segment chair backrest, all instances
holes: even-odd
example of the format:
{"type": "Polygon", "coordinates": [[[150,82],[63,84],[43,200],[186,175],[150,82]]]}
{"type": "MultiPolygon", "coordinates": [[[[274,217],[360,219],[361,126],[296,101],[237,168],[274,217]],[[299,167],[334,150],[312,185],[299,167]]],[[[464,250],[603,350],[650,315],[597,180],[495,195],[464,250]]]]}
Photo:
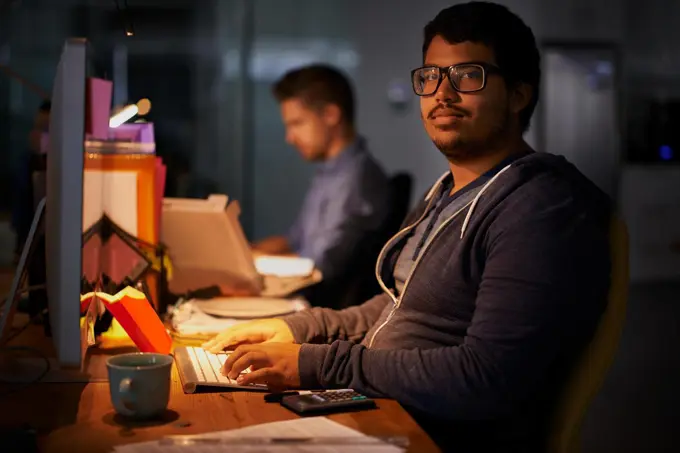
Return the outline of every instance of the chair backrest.
{"type": "Polygon", "coordinates": [[[357,288],[356,295],[359,299],[365,300],[377,294],[381,291],[374,274],[376,262],[380,253],[386,242],[394,236],[399,230],[408,212],[410,204],[413,178],[409,173],[398,173],[390,178],[391,207],[388,214],[379,232],[369,239],[361,258],[358,269],[360,273],[357,277],[356,284],[357,288]]]}
{"type": "MultiPolygon", "coordinates": [[[[353,263],[352,270],[342,284],[342,288],[334,288],[333,293],[337,295],[339,300],[334,304],[333,308],[344,308],[348,306],[359,304],[381,291],[374,274],[375,264],[379,254],[386,242],[397,233],[408,212],[411,199],[412,177],[409,173],[398,173],[390,178],[391,206],[380,230],[366,239],[357,249],[353,263]]],[[[329,295],[324,295],[327,300],[329,295]]]]}
{"type": "Polygon", "coordinates": [[[408,212],[410,206],[412,190],[413,180],[412,176],[407,172],[398,173],[391,177],[390,182],[390,186],[392,198],[392,204],[389,215],[384,224],[383,233],[383,240],[381,246],[395,234],[397,233],[408,212]]]}
{"type": "Polygon", "coordinates": [[[611,278],[607,304],[592,339],[576,362],[557,403],[548,435],[548,446],[545,450],[551,453],[575,453],[581,450],[580,428],[588,407],[600,388],[610,367],[617,350],[625,318],[628,293],[629,274],[628,263],[628,236],[625,224],[620,217],[613,215],[610,228],[611,278]]]}

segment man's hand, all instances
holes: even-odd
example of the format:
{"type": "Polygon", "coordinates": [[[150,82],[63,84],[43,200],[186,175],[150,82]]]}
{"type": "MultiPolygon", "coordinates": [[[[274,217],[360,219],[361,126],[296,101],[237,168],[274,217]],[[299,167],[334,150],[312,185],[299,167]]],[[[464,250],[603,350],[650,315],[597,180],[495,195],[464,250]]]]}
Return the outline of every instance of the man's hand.
{"type": "Polygon", "coordinates": [[[294,339],[293,334],[288,326],[283,320],[277,319],[263,319],[243,323],[227,329],[202,345],[203,348],[213,353],[218,353],[227,349],[231,349],[239,345],[275,342],[280,343],[294,343],[294,339]]]}
{"type": "Polygon", "coordinates": [[[300,387],[300,380],[298,363],[300,347],[298,344],[268,343],[269,344],[249,345],[240,346],[229,355],[222,368],[222,374],[232,379],[236,379],[238,384],[244,385],[253,384],[265,384],[272,392],[279,392],[287,389],[300,387]],[[239,374],[250,367],[252,372],[245,374],[239,374]]]}

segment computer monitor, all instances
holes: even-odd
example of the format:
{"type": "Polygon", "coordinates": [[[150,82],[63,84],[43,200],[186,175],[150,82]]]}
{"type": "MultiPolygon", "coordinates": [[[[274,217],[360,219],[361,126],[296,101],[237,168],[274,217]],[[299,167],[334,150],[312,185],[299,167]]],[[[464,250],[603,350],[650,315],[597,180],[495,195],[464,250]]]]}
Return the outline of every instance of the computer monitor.
{"type": "Polygon", "coordinates": [[[69,39],[64,43],[53,86],[49,133],[50,145],[47,157],[46,182],[46,222],[45,226],[47,290],[49,317],[57,359],[60,366],[80,368],[84,354],[80,323],[81,258],[82,238],[84,141],[85,136],[87,43],[86,39],[69,39]]]}

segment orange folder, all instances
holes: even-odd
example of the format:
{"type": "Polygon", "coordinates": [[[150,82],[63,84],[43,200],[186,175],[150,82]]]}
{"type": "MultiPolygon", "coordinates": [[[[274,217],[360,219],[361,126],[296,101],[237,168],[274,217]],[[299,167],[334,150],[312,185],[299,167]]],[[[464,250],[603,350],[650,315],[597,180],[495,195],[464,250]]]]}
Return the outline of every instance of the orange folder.
{"type": "Polygon", "coordinates": [[[171,350],[172,340],[161,320],[150,303],[142,292],[129,286],[114,295],[101,292],[88,293],[81,296],[81,309],[94,300],[100,300],[125,331],[141,352],[151,352],[165,354],[169,354],[171,350]]]}
{"type": "Polygon", "coordinates": [[[159,239],[156,229],[156,186],[155,177],[157,169],[156,156],[152,154],[111,154],[85,153],[84,166],[85,170],[116,171],[131,171],[137,173],[137,211],[138,219],[137,238],[152,244],[157,244],[159,239]]]}

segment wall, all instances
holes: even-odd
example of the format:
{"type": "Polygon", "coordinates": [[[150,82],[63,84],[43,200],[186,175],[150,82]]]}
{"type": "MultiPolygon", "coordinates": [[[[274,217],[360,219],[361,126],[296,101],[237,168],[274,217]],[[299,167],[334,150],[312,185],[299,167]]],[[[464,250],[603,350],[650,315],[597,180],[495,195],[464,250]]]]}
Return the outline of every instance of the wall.
{"type": "MultiPolygon", "coordinates": [[[[174,50],[183,53],[193,72],[189,87],[176,87],[179,95],[191,97],[190,118],[175,128],[181,136],[195,172],[194,177],[208,191],[215,188],[243,201],[247,232],[254,238],[286,230],[298,209],[313,169],[283,142],[283,132],[276,104],[269,93],[271,82],[286,69],[313,61],[328,61],[341,67],[353,78],[357,89],[359,126],[374,153],[390,173],[407,169],[416,177],[414,192],[420,196],[447,166],[420,126],[418,100],[409,93],[408,73],[421,59],[422,26],[451,1],[362,0],[250,0],[254,23],[251,31],[243,28],[244,1],[205,0],[198,11],[191,41],[171,44],[174,50]],[[394,109],[388,102],[389,88],[408,97],[406,109],[394,109]],[[243,67],[243,58],[250,58],[248,68],[243,67]]],[[[623,67],[624,97],[621,107],[632,119],[632,125],[624,129],[625,135],[633,135],[644,114],[639,100],[651,97],[662,99],[680,96],[680,60],[674,52],[680,39],[680,2],[669,0],[649,0],[643,9],[631,0],[571,1],[512,0],[504,2],[525,19],[541,41],[605,41],[620,44],[626,52],[623,67]]],[[[12,18],[3,17],[0,50],[0,58],[49,90],[64,37],[74,33],[68,6],[79,1],[33,0],[12,13],[12,18]]],[[[0,113],[2,120],[2,198],[5,203],[9,197],[11,162],[21,150],[39,99],[18,85],[4,79],[0,81],[0,113]]],[[[647,201],[629,196],[648,183],[632,170],[622,180],[621,192],[629,195],[621,200],[626,212],[636,212],[647,201]]],[[[140,38],[128,54],[131,58],[167,51],[171,36],[148,43],[140,38]]],[[[655,232],[635,227],[636,243],[648,243],[655,232]]],[[[680,209],[676,200],[662,192],[654,196],[671,210],[680,209]]],[[[527,138],[540,149],[539,137],[534,126],[527,138]]],[[[656,256],[661,270],[675,264],[656,256]]],[[[670,176],[662,171],[651,170],[661,180],[670,176]]],[[[95,0],[79,2],[102,5],[95,0]]],[[[186,7],[188,0],[175,2],[186,7]]]]}
{"type": "Polygon", "coordinates": [[[621,198],[622,211],[628,227],[630,240],[630,277],[633,282],[671,280],[680,279],[680,168],[664,166],[636,166],[630,165],[625,167],[622,173],[621,198]]]}
{"type": "MultiPolygon", "coordinates": [[[[390,171],[409,170],[415,177],[415,194],[420,196],[446,168],[446,163],[425,134],[421,125],[418,100],[413,98],[407,112],[392,111],[387,101],[387,89],[389,82],[395,80],[408,85],[409,71],[421,62],[422,30],[427,21],[433,18],[438,11],[454,2],[443,0],[420,1],[416,4],[408,0],[373,0],[369,2],[355,0],[350,2],[355,20],[355,38],[361,61],[356,79],[359,97],[359,123],[375,154],[390,171]]],[[[539,0],[500,1],[520,15],[533,30],[539,40],[600,40],[621,41],[624,27],[624,13],[621,0],[562,2],[547,2],[539,0]]],[[[529,141],[539,146],[534,128],[528,134],[529,141]]]]}
{"type": "Polygon", "coordinates": [[[616,54],[610,49],[580,49],[548,48],[542,53],[543,77],[541,99],[541,108],[537,113],[537,124],[541,126],[542,151],[564,156],[575,165],[590,179],[613,198],[617,198],[621,153],[621,142],[619,134],[619,122],[618,93],[614,81],[617,75],[616,54]]]}
{"type": "MultiPolygon", "coordinates": [[[[270,95],[270,84],[286,69],[316,61],[323,61],[337,64],[352,77],[357,91],[359,131],[367,138],[369,147],[389,173],[407,170],[415,177],[414,195],[420,196],[446,168],[446,164],[425,133],[420,122],[418,99],[410,92],[409,71],[421,61],[422,27],[442,8],[451,5],[452,1],[438,0],[421,1],[417,4],[404,0],[295,1],[295,9],[292,1],[258,0],[254,2],[256,20],[250,74],[253,80],[253,182],[251,199],[254,206],[252,235],[256,238],[285,231],[294,218],[311,176],[312,167],[300,160],[294,150],[283,143],[283,132],[276,104],[270,95]],[[388,101],[388,91],[390,87],[406,94],[408,101],[405,109],[394,109],[388,101]],[[266,72],[262,64],[269,60],[266,72]]],[[[623,32],[623,11],[618,7],[622,0],[606,0],[595,5],[591,2],[580,0],[575,3],[560,2],[547,6],[539,0],[525,1],[504,2],[524,18],[540,39],[619,40],[623,32]]],[[[538,147],[536,128],[532,128],[527,135],[529,142],[538,147]]]]}
{"type": "Polygon", "coordinates": [[[297,214],[314,169],[314,164],[303,161],[295,149],[284,142],[284,131],[277,104],[271,93],[271,85],[288,70],[307,64],[323,62],[334,65],[342,70],[351,78],[356,68],[357,60],[351,28],[352,14],[344,0],[258,0],[254,2],[254,19],[253,41],[248,72],[252,82],[252,127],[253,139],[251,151],[252,179],[249,187],[252,192],[250,199],[254,204],[252,237],[257,238],[286,232],[297,214]]]}
{"type": "MultiPolygon", "coordinates": [[[[631,280],[635,282],[680,279],[680,196],[680,169],[676,164],[671,166],[649,165],[626,165],[623,169],[621,183],[621,205],[629,228],[631,251],[631,280]]],[[[626,94],[628,120],[624,131],[629,139],[644,143],[644,131],[641,127],[645,122],[650,100],[662,101],[680,98],[680,57],[677,52],[680,47],[680,2],[673,0],[656,0],[645,2],[643,7],[632,0],[627,0],[628,10],[625,40],[626,51],[624,87],[626,94]]]]}
{"type": "MultiPolygon", "coordinates": [[[[70,22],[65,10],[61,5],[73,3],[69,0],[60,3],[60,7],[46,0],[33,0],[33,5],[37,7],[35,12],[20,6],[10,8],[3,11],[4,16],[0,24],[2,28],[0,47],[0,63],[10,66],[13,71],[51,93],[52,82],[64,40],[67,36],[70,22]],[[47,35],[51,39],[43,39],[47,35]]],[[[0,207],[9,209],[12,196],[11,187],[14,182],[13,175],[17,170],[19,155],[27,151],[27,137],[41,100],[40,96],[31,91],[15,80],[0,74],[0,151],[0,207]]]]}

